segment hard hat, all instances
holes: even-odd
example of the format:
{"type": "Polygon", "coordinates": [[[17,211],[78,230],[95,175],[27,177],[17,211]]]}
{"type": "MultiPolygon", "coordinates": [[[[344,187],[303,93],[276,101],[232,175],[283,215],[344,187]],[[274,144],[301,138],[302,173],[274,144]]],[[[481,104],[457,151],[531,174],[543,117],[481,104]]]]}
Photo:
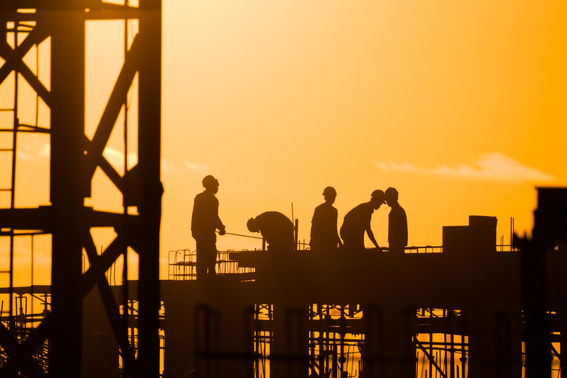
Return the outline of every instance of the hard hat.
{"type": "Polygon", "coordinates": [[[329,186],[324,189],[323,193],[324,197],[326,195],[335,195],[336,197],[337,193],[336,191],[333,187],[329,186]]]}
{"type": "Polygon", "coordinates": [[[384,191],[380,190],[374,190],[371,195],[371,197],[374,197],[379,196],[384,197],[384,191]]]}
{"type": "Polygon", "coordinates": [[[247,222],[247,227],[250,232],[259,232],[259,230],[256,219],[254,218],[250,218],[247,222]]]}
{"type": "Polygon", "coordinates": [[[218,185],[218,181],[215,177],[211,175],[208,175],[203,178],[202,183],[203,187],[207,188],[208,187],[212,185],[218,185]]]}
{"type": "Polygon", "coordinates": [[[398,199],[398,195],[400,194],[398,192],[395,188],[391,187],[390,187],[386,190],[385,195],[388,197],[395,198],[393,199],[398,199]]]}

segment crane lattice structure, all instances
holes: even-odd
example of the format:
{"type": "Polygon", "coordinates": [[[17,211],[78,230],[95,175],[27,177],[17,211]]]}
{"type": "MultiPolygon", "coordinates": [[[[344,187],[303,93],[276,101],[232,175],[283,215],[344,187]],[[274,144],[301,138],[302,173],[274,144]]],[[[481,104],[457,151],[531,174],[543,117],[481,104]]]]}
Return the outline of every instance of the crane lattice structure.
{"type": "Polygon", "coordinates": [[[159,237],[162,187],[160,179],[161,107],[161,0],[123,0],[121,4],[92,0],[3,0],[0,4],[0,32],[4,36],[0,42],[0,162],[5,163],[0,191],[0,238],[3,242],[0,251],[10,257],[0,273],[8,289],[0,314],[0,377],[81,376],[83,304],[84,297],[96,287],[120,350],[123,376],[157,376],[159,372],[159,237]],[[124,44],[123,61],[95,130],[90,137],[86,131],[85,110],[88,100],[85,95],[86,67],[86,24],[102,20],[114,20],[124,22],[124,44]],[[36,319],[33,327],[22,332],[22,324],[30,324],[18,318],[17,294],[14,287],[15,264],[19,251],[15,246],[21,236],[31,237],[32,243],[37,234],[50,236],[51,272],[50,303],[44,307],[41,319],[36,319]],[[20,138],[31,133],[45,136],[49,147],[49,203],[31,207],[18,207],[18,173],[20,138]],[[95,171],[103,173],[122,195],[121,212],[100,211],[85,205],[91,196],[95,171]],[[128,249],[138,254],[138,291],[137,344],[128,335],[128,249]],[[124,130],[123,170],[115,168],[103,154],[114,129],[124,130]],[[104,273],[120,258],[123,266],[123,295],[117,300],[104,273]],[[117,237],[99,254],[90,231],[98,227],[112,228],[117,237]],[[35,120],[27,115],[34,110],[21,96],[31,90],[35,100],[35,120]],[[128,140],[129,131],[138,134],[133,146],[128,140]],[[85,255],[89,263],[83,270],[85,255]]]}

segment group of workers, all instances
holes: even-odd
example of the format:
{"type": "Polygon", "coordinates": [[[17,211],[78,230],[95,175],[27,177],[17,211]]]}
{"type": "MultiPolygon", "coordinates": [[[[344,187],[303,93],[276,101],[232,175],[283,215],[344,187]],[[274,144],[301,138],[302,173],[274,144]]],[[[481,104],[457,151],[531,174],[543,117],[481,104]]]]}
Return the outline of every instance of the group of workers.
{"type": "Polygon", "coordinates": [[[383,249],[378,245],[371,228],[371,219],[373,212],[381,207],[385,203],[390,207],[388,232],[389,252],[402,253],[408,241],[407,217],[405,211],[398,202],[398,191],[390,186],[386,191],[376,190],[372,192],[370,201],[361,204],[355,207],[346,214],[340,230],[340,238],[337,232],[337,225],[338,211],[333,205],[337,194],[333,187],[326,187],[323,193],[326,202],[317,207],[312,220],[311,237],[310,245],[312,250],[327,250],[331,248],[344,247],[349,250],[361,250],[365,248],[364,241],[365,232],[377,249],[383,249]]]}
{"type": "MultiPolygon", "coordinates": [[[[365,250],[364,239],[365,233],[377,249],[381,250],[371,228],[372,213],[385,203],[390,207],[388,233],[389,253],[403,253],[408,241],[407,217],[405,211],[399,204],[397,189],[389,187],[386,191],[376,190],[372,192],[370,201],[356,206],[345,215],[340,231],[340,237],[337,231],[338,211],[333,205],[338,194],[333,187],[326,187],[323,192],[325,202],[315,208],[312,220],[310,246],[313,251],[327,251],[339,248],[351,251],[365,250]]],[[[215,266],[217,254],[216,243],[216,231],[221,235],[227,234],[225,228],[218,214],[219,202],[215,195],[218,191],[219,181],[210,174],[201,181],[205,190],[195,197],[191,223],[192,236],[196,240],[197,260],[196,268],[197,278],[215,275],[215,266]]],[[[259,232],[268,245],[268,251],[290,251],[294,249],[294,227],[292,221],[282,213],[269,211],[248,220],[247,227],[250,232],[259,232]]]]}

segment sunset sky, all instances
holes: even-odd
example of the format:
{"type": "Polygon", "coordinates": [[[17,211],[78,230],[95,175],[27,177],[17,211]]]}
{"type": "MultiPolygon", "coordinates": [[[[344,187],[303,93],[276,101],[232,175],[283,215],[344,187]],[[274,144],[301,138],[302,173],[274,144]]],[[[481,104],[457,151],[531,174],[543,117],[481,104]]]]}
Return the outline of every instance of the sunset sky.
{"type": "MultiPolygon", "coordinates": [[[[241,1],[164,1],[163,65],[163,179],[165,186],[162,251],[195,246],[188,230],[193,197],[201,190],[201,177],[211,173],[220,180],[220,214],[229,232],[246,233],[245,220],[267,210],[280,211],[291,217],[291,203],[300,222],[300,239],[308,239],[313,208],[323,201],[322,190],[327,184],[336,187],[340,222],[351,207],[369,200],[371,191],[394,186],[400,193],[400,202],[408,214],[410,245],[441,245],[443,225],[467,225],[469,215],[498,216],[498,235],[505,235],[508,243],[510,217],[514,217],[517,231],[530,231],[536,200],[535,186],[557,186],[567,184],[565,141],[567,136],[567,5],[557,1],[241,1]]],[[[373,226],[379,244],[387,245],[387,205],[373,215],[373,226]]],[[[219,238],[219,248],[255,247],[257,242],[226,236],[219,238]]]]}
{"type": "MultiPolygon", "coordinates": [[[[165,188],[161,236],[162,278],[166,278],[168,251],[196,247],[189,230],[194,196],[202,191],[201,179],[209,173],[219,179],[220,216],[230,233],[247,234],[246,220],[268,210],[279,211],[299,219],[299,239],[308,241],[313,208],[323,202],[322,191],[327,186],[336,187],[339,222],[352,207],[369,200],[372,190],[396,187],[409,222],[409,246],[442,245],[442,226],[468,224],[468,215],[485,215],[498,217],[498,238],[503,234],[508,245],[510,216],[515,218],[516,232],[531,232],[537,186],[566,186],[567,94],[567,5],[565,1],[411,0],[261,0],[163,0],[162,179],[165,188]]],[[[91,136],[121,65],[123,21],[88,23],[87,28],[87,134],[91,136]]],[[[33,173],[36,166],[45,167],[48,154],[47,139],[31,138],[21,146],[21,169],[33,173]]],[[[103,176],[87,202],[96,208],[118,210],[121,201],[104,182],[103,176]]],[[[48,201],[48,195],[21,178],[20,207],[48,201]]],[[[260,241],[228,235],[218,238],[218,249],[260,248],[260,241]]],[[[378,243],[387,247],[387,205],[373,214],[373,227],[378,243]]],[[[121,161],[120,139],[108,145],[104,156],[121,161]]],[[[7,89],[7,82],[0,87],[0,100],[7,89]]]]}

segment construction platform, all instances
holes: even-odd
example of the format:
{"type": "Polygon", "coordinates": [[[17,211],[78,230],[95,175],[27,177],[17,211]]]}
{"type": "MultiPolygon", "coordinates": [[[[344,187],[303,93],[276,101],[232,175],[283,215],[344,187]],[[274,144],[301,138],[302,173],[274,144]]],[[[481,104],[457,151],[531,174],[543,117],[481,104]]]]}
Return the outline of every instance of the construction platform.
{"type": "MultiPolygon", "coordinates": [[[[540,200],[533,237],[553,242],[530,245],[527,240],[515,240],[515,246],[496,244],[496,217],[470,216],[468,226],[444,226],[442,246],[408,247],[403,255],[370,249],[353,253],[340,249],[321,252],[297,250],[282,255],[266,251],[226,251],[218,253],[216,277],[196,280],[195,253],[188,250],[170,252],[169,279],[160,281],[159,344],[160,376],[169,378],[194,377],[245,377],[249,378],[308,377],[348,378],[363,377],[484,377],[525,377],[532,360],[540,364],[546,373],[532,376],[562,377],[562,352],[567,339],[567,302],[564,294],[567,289],[567,250],[564,235],[565,218],[552,217],[540,200]]],[[[121,349],[98,290],[94,287],[83,300],[82,377],[122,377],[124,370],[121,349]]],[[[0,309],[1,320],[22,340],[51,312],[50,286],[13,288],[15,300],[13,315],[8,318],[6,308],[0,309]]],[[[115,302],[125,304],[119,307],[128,342],[137,354],[139,315],[138,281],[128,281],[127,299],[122,285],[110,286],[115,302]]],[[[49,346],[48,342],[32,356],[46,373],[49,369],[49,346]]],[[[0,366],[8,362],[0,350],[0,366]]],[[[8,296],[8,289],[0,289],[0,295],[8,296]]]]}
{"type": "MultiPolygon", "coordinates": [[[[295,251],[285,255],[275,255],[265,251],[236,251],[223,253],[217,263],[218,277],[197,281],[191,271],[193,258],[174,260],[169,266],[174,279],[161,281],[162,320],[162,368],[164,377],[396,377],[522,377],[525,364],[525,344],[521,253],[508,246],[496,246],[496,218],[471,216],[468,226],[444,227],[442,247],[409,247],[405,254],[397,255],[371,250],[349,255],[341,250],[323,252],[295,251]]],[[[550,358],[555,376],[560,376],[560,353],[567,324],[567,304],[562,293],[567,289],[567,276],[562,272],[567,263],[567,254],[562,245],[547,252],[547,273],[550,358]]],[[[103,312],[97,313],[97,301],[88,296],[86,302],[85,334],[111,334],[110,327],[102,322],[103,312]]],[[[96,363],[90,371],[94,373],[103,365],[96,363]]],[[[135,311],[132,311],[131,327],[135,327],[135,311]]],[[[118,355],[113,359],[118,373],[118,355]]]]}

